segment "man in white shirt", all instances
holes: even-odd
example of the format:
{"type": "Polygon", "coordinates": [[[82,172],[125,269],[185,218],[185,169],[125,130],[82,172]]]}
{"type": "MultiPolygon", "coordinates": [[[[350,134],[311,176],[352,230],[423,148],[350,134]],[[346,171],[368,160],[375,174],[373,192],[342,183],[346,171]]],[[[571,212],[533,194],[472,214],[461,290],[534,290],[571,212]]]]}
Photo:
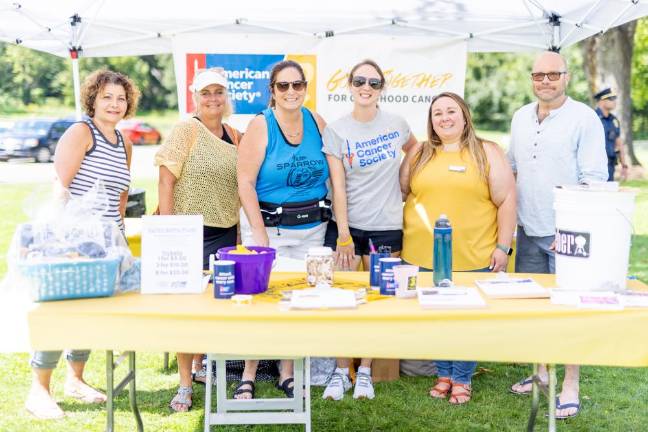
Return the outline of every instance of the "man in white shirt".
{"type": "MultiPolygon", "coordinates": [[[[533,273],[555,273],[554,253],[555,217],[553,209],[553,188],[558,185],[580,184],[607,180],[607,159],[602,125],[596,113],[589,107],[568,97],[565,93],[569,78],[566,62],[560,54],[552,52],[543,52],[536,58],[531,75],[534,93],[538,101],[523,106],[514,114],[511,126],[511,143],[508,155],[516,175],[518,206],[517,250],[515,267],[516,272],[533,273]]],[[[556,418],[562,419],[575,416],[580,409],[579,394],[579,365],[566,365],[562,390],[557,401],[556,418]]],[[[518,394],[529,394],[533,383],[528,377],[512,386],[511,391],[518,394]]],[[[539,371],[540,378],[546,382],[547,378],[546,366],[542,365],[539,371]]]]}

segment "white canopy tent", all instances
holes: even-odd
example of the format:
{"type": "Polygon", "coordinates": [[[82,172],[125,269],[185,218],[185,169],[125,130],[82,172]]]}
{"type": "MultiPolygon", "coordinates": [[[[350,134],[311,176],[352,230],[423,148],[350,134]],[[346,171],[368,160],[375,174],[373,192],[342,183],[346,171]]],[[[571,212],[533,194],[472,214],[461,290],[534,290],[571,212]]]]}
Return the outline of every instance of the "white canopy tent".
{"type": "MultiPolygon", "coordinates": [[[[558,50],[588,37],[648,14],[648,0],[400,0],[328,0],[324,2],[307,2],[250,0],[228,3],[205,0],[186,0],[179,2],[113,0],[0,0],[0,40],[72,59],[76,93],[79,86],[78,57],[95,57],[170,53],[175,36],[190,34],[228,35],[290,34],[308,38],[327,38],[339,35],[427,36],[467,42],[469,52],[521,51],[548,49],[558,50]]],[[[277,50],[287,48],[278,45],[277,50]]]]}

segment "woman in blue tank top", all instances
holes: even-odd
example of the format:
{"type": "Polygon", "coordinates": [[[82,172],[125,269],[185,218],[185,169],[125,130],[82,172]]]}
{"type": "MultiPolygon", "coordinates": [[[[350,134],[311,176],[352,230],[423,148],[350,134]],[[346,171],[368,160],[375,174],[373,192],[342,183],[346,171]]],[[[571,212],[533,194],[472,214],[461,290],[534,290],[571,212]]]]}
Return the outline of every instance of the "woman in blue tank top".
{"type": "MultiPolygon", "coordinates": [[[[252,120],[240,144],[237,170],[239,193],[243,210],[241,214],[241,236],[243,244],[274,247],[279,255],[303,260],[309,247],[322,246],[326,229],[326,222],[330,216],[330,204],[325,200],[327,193],[328,166],[322,147],[321,132],[325,126],[324,120],[317,114],[303,107],[307,91],[307,81],[302,67],[294,61],[282,61],[273,67],[270,78],[271,99],[269,108],[252,120]]],[[[235,392],[235,398],[254,398],[254,383],[258,361],[247,361],[242,380],[235,392]]],[[[288,397],[292,397],[293,368],[292,361],[283,360],[281,364],[279,386],[288,397]]]]}

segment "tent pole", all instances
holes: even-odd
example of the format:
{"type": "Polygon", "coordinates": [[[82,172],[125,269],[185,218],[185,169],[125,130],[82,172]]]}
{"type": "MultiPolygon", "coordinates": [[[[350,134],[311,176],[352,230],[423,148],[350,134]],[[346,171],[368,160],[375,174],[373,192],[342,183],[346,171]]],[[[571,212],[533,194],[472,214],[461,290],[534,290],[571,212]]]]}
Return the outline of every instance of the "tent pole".
{"type": "Polygon", "coordinates": [[[80,98],[80,77],[78,59],[78,51],[74,50],[70,50],[71,62],[72,62],[73,84],[74,88],[75,110],[75,116],[77,121],[80,121],[82,118],[82,114],[80,98]]]}
{"type": "Polygon", "coordinates": [[[560,52],[560,46],[561,40],[560,36],[561,24],[561,17],[554,13],[549,17],[549,21],[552,26],[552,38],[550,50],[556,52],[560,52]]]}

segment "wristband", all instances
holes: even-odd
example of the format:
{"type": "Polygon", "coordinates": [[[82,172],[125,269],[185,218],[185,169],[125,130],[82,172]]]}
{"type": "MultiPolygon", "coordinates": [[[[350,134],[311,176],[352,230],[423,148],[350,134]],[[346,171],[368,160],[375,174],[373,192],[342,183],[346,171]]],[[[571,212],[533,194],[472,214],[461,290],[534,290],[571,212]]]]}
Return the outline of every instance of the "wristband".
{"type": "Polygon", "coordinates": [[[352,244],[353,243],[353,239],[352,236],[349,236],[349,239],[343,242],[341,242],[339,238],[336,241],[337,245],[340,246],[347,246],[352,244]]]}
{"type": "Polygon", "coordinates": [[[511,256],[513,251],[513,249],[504,245],[497,243],[496,246],[496,248],[504,252],[509,256],[511,256]]]}

